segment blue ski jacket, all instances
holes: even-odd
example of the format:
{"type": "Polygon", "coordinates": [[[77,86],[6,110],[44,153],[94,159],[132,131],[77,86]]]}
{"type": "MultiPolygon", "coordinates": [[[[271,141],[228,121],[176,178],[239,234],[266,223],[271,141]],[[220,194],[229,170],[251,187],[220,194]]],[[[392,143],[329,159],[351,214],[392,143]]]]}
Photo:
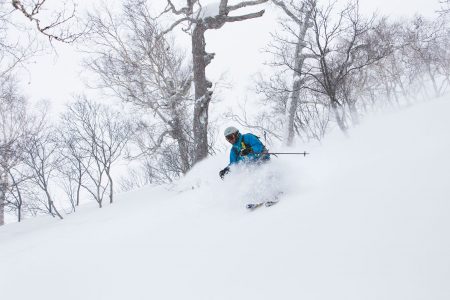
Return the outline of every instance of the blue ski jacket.
{"type": "Polygon", "coordinates": [[[261,161],[266,161],[270,159],[270,155],[264,153],[268,152],[267,150],[258,137],[250,133],[245,134],[239,134],[236,142],[232,146],[230,153],[230,165],[244,161],[254,162],[261,161]],[[252,152],[245,156],[241,156],[241,150],[252,147],[252,152]]]}

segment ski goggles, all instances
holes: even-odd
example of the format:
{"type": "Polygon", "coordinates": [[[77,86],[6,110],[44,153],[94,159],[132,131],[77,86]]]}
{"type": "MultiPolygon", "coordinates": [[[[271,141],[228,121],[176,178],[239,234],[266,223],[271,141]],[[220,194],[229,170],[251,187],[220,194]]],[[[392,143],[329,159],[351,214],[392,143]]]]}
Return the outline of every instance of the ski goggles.
{"type": "Polygon", "coordinates": [[[232,141],[235,139],[235,134],[234,133],[229,135],[228,135],[225,137],[227,141],[231,142],[232,141]]]}

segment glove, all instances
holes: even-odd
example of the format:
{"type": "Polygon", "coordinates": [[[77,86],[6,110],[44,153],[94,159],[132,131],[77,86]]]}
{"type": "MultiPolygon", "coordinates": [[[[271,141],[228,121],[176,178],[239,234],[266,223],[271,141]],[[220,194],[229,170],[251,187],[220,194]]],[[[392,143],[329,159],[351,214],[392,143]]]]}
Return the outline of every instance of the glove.
{"type": "Polygon", "coordinates": [[[249,148],[242,149],[240,153],[241,156],[245,156],[253,152],[253,149],[251,147],[247,147],[249,148]]]}
{"type": "Polygon", "coordinates": [[[219,172],[219,175],[222,180],[223,180],[225,175],[228,173],[229,173],[230,169],[231,168],[227,167],[225,168],[219,172]]]}

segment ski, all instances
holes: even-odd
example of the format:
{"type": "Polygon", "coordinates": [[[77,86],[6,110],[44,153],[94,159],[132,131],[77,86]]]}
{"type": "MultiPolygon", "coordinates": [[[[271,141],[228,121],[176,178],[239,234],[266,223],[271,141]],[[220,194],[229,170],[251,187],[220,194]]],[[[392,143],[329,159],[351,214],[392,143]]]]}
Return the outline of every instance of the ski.
{"type": "Polygon", "coordinates": [[[259,207],[260,207],[265,204],[265,202],[262,202],[258,203],[250,203],[246,205],[246,208],[250,210],[253,210],[259,207]]]}
{"type": "Polygon", "coordinates": [[[246,208],[250,210],[253,210],[264,205],[264,206],[269,207],[279,202],[277,201],[263,201],[265,202],[254,203],[250,203],[246,205],[246,208]]]}
{"type": "Polygon", "coordinates": [[[266,207],[269,207],[278,203],[278,201],[266,201],[265,204],[266,207]]]}

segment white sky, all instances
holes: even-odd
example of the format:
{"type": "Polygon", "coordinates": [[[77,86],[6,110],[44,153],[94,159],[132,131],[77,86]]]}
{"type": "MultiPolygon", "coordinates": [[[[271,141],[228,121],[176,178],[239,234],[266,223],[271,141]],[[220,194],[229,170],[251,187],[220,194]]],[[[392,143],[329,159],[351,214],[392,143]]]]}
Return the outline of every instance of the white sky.
{"type": "MultiPolygon", "coordinates": [[[[207,69],[207,75],[212,81],[216,81],[222,74],[226,74],[225,81],[232,84],[232,89],[222,91],[221,97],[228,102],[245,99],[246,95],[251,97],[246,88],[252,88],[251,77],[257,72],[264,60],[264,55],[260,52],[270,39],[269,34],[274,28],[275,24],[273,11],[267,10],[264,18],[231,24],[226,24],[221,30],[210,30],[206,35],[207,51],[216,53],[216,57],[207,69]]],[[[24,87],[23,91],[33,102],[42,99],[49,99],[53,104],[58,112],[64,103],[69,100],[74,93],[88,92],[79,76],[86,73],[79,64],[79,56],[71,45],[62,45],[55,43],[58,55],[50,54],[35,58],[21,78],[24,87]]],[[[420,13],[426,16],[432,16],[439,7],[439,0],[360,0],[361,10],[365,13],[372,13],[376,11],[381,14],[386,14],[395,17],[405,17],[420,13]]],[[[204,1],[205,5],[214,1],[204,1]]],[[[189,44],[186,49],[189,53],[189,44]]]]}

